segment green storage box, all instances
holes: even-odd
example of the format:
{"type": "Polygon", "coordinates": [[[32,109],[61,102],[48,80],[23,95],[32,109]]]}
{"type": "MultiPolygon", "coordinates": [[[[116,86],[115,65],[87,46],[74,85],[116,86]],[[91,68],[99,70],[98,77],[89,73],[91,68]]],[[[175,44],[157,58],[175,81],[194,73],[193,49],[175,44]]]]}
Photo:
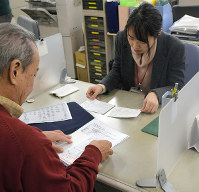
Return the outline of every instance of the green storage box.
{"type": "Polygon", "coordinates": [[[123,6],[130,6],[135,7],[139,6],[139,4],[143,1],[141,0],[120,0],[120,5],[123,6]]]}

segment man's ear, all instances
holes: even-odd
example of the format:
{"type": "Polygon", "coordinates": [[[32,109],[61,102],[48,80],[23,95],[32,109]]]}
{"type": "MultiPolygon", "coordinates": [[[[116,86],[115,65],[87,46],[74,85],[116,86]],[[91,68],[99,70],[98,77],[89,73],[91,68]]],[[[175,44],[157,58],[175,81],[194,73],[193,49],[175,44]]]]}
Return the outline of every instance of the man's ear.
{"type": "Polygon", "coordinates": [[[21,61],[17,59],[16,59],[12,61],[11,61],[8,75],[9,81],[10,79],[11,84],[14,84],[12,85],[16,84],[17,79],[20,74],[21,72],[22,74],[23,69],[21,61]]]}

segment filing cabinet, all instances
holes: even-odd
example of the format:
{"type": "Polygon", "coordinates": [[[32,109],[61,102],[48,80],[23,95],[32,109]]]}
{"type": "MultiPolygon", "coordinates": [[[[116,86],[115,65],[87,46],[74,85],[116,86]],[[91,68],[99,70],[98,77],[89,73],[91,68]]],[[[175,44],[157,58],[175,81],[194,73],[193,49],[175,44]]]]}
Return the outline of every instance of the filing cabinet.
{"type": "Polygon", "coordinates": [[[98,83],[106,76],[109,71],[109,61],[112,59],[113,55],[113,41],[112,37],[108,36],[107,33],[106,13],[105,10],[105,0],[92,0],[90,1],[86,0],[82,0],[82,4],[84,24],[86,52],[88,67],[89,77],[89,81],[92,83],[98,83]],[[89,6],[94,7],[95,5],[95,8],[89,8],[89,6]]]}

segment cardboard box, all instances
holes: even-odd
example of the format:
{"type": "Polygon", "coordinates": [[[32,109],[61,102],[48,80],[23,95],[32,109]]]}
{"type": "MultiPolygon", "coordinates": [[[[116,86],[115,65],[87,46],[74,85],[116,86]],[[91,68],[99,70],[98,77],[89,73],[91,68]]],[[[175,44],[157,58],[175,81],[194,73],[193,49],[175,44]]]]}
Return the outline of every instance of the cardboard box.
{"type": "Polygon", "coordinates": [[[86,56],[85,52],[80,52],[76,51],[75,53],[76,63],[77,76],[78,80],[86,82],[88,82],[88,74],[87,67],[86,56]]]}

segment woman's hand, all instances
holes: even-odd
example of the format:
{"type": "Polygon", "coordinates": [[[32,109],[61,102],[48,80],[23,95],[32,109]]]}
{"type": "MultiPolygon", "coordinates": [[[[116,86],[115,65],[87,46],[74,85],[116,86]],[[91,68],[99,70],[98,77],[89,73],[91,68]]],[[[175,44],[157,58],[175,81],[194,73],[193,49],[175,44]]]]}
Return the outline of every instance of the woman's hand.
{"type": "Polygon", "coordinates": [[[152,113],[156,112],[159,106],[158,98],[155,92],[150,92],[146,97],[144,100],[143,105],[141,109],[142,112],[151,113],[152,113]]]}
{"type": "Polygon", "coordinates": [[[86,94],[87,98],[92,99],[90,100],[99,99],[99,97],[97,97],[99,94],[103,92],[103,87],[99,85],[94,85],[96,86],[89,87],[87,93],[86,94]]]}

